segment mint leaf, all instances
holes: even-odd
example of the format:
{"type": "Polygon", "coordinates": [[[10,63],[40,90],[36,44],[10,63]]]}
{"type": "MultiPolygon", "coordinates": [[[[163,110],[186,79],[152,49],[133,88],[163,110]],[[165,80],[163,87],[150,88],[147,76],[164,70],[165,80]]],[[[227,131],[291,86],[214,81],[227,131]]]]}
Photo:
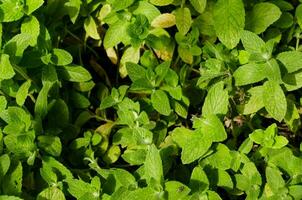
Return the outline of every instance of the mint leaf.
{"type": "Polygon", "coordinates": [[[170,13],[163,13],[165,14],[161,14],[157,16],[157,17],[152,20],[151,25],[152,27],[159,28],[168,28],[174,26],[176,23],[176,19],[175,15],[174,15],[170,13]]]}
{"type": "Polygon", "coordinates": [[[241,86],[259,82],[260,81],[261,81],[265,78],[263,66],[255,63],[250,63],[239,67],[234,73],[233,75],[235,79],[236,86],[241,86]]]}
{"type": "MultiPolygon", "coordinates": [[[[119,70],[120,75],[122,78],[126,77],[128,72],[127,73],[127,68],[126,63],[130,62],[135,63],[135,64],[139,62],[140,56],[140,50],[139,48],[129,47],[124,52],[120,61],[119,70]]],[[[143,70],[141,75],[144,75],[143,70]]]]}
{"type": "Polygon", "coordinates": [[[203,13],[206,7],[207,3],[207,1],[205,0],[190,0],[190,2],[196,11],[200,12],[198,13],[203,13]]]}
{"type": "Polygon", "coordinates": [[[4,176],[8,171],[10,166],[10,162],[11,164],[10,158],[8,154],[4,154],[0,156],[0,177],[2,180],[4,176]]]}
{"type": "Polygon", "coordinates": [[[35,16],[31,16],[27,18],[26,17],[21,26],[21,33],[23,33],[31,35],[32,37],[30,41],[30,46],[35,46],[37,43],[38,37],[40,33],[40,26],[39,22],[35,16]]]}
{"type": "Polygon", "coordinates": [[[25,82],[20,86],[20,87],[17,92],[16,97],[16,102],[19,106],[23,106],[28,95],[29,89],[31,86],[31,81],[29,80],[25,82]]]}
{"type": "Polygon", "coordinates": [[[175,11],[174,16],[175,14],[176,26],[178,30],[182,35],[186,35],[186,33],[190,30],[192,22],[191,13],[189,9],[185,7],[183,8],[179,8],[176,10],[175,11]]]}
{"type": "Polygon", "coordinates": [[[2,186],[2,190],[4,194],[11,195],[19,196],[21,194],[22,188],[22,182],[23,168],[21,162],[17,162],[12,165],[11,166],[9,170],[2,180],[2,182],[6,183],[3,185],[2,186]]]}
{"type": "Polygon", "coordinates": [[[280,68],[278,62],[274,59],[273,58],[262,64],[261,64],[263,68],[263,71],[265,75],[268,80],[273,81],[280,84],[282,83],[281,74],[280,68]]]}
{"type": "Polygon", "coordinates": [[[70,0],[64,4],[65,9],[66,8],[71,21],[72,21],[73,25],[78,17],[82,3],[82,1],[80,0],[70,0]]]}
{"type": "Polygon", "coordinates": [[[300,28],[302,28],[302,4],[301,4],[296,8],[295,15],[297,19],[298,25],[299,23],[300,28]]]}
{"type": "Polygon", "coordinates": [[[176,181],[169,181],[165,183],[165,190],[167,191],[168,195],[168,200],[178,199],[182,199],[189,198],[187,197],[190,192],[190,188],[189,188],[185,185],[180,182],[176,181]]]}
{"type": "Polygon", "coordinates": [[[65,200],[65,198],[64,194],[61,190],[54,186],[52,187],[50,187],[45,189],[41,192],[38,194],[37,199],[38,200],[65,200]]]}
{"type": "Polygon", "coordinates": [[[265,46],[265,42],[256,34],[252,32],[244,30],[241,34],[241,40],[245,50],[249,52],[250,53],[262,53],[262,50],[265,46]]]}
{"type": "Polygon", "coordinates": [[[25,50],[30,44],[32,37],[30,34],[26,33],[21,33],[17,35],[16,35],[12,38],[4,45],[3,50],[4,48],[4,53],[9,55],[10,56],[10,60],[16,63],[18,63],[23,55],[23,54],[25,50]]]}
{"type": "MultiPolygon", "coordinates": [[[[78,199],[84,199],[82,198],[92,197],[97,194],[98,194],[98,192],[92,185],[81,180],[73,179],[69,179],[67,180],[68,188],[68,192],[74,197],[78,199]]],[[[95,200],[95,197],[94,198],[95,200]]]]}
{"type": "Polygon", "coordinates": [[[54,50],[53,48],[51,60],[52,64],[56,65],[63,66],[67,65],[71,63],[73,59],[69,52],[66,51],[62,49],[59,49],[55,48],[54,50]]]}
{"type": "Polygon", "coordinates": [[[243,30],[245,23],[245,12],[243,2],[240,0],[218,0],[214,8],[214,16],[213,14],[214,24],[216,34],[221,42],[228,48],[231,49],[233,48],[239,43],[241,31],[243,30]]]}
{"type": "Polygon", "coordinates": [[[228,109],[228,104],[229,104],[228,100],[229,98],[228,93],[225,89],[224,91],[224,83],[222,82],[218,82],[220,83],[217,83],[211,87],[207,95],[204,103],[202,109],[202,115],[204,116],[212,114],[219,114],[224,115],[227,113],[228,109]]]}
{"type": "Polygon", "coordinates": [[[29,15],[35,11],[36,10],[43,5],[44,1],[45,0],[26,0],[25,9],[26,14],[29,15]]]}
{"type": "Polygon", "coordinates": [[[137,15],[140,14],[145,15],[148,19],[150,23],[157,17],[161,14],[158,8],[151,4],[145,1],[138,1],[137,3],[137,7],[133,12],[133,14],[137,15]]]}
{"type": "Polygon", "coordinates": [[[181,155],[181,159],[183,164],[188,164],[193,162],[201,157],[207,152],[210,147],[212,143],[212,141],[208,135],[199,131],[192,131],[188,129],[184,128],[180,127],[182,128],[177,128],[173,130],[172,134],[172,138],[174,142],[178,144],[182,149],[181,155]]]}
{"type": "Polygon", "coordinates": [[[9,79],[11,79],[15,74],[13,67],[10,62],[9,55],[5,54],[1,54],[0,61],[0,80],[9,79]]]}
{"type": "Polygon", "coordinates": [[[263,87],[263,102],[265,106],[266,109],[270,115],[278,121],[282,121],[282,120],[285,116],[287,108],[287,104],[285,96],[281,87],[275,82],[271,81],[268,81],[264,83],[263,87]]]}
{"type": "Polygon", "coordinates": [[[117,45],[121,42],[127,39],[128,39],[127,28],[129,24],[129,22],[121,21],[119,21],[110,26],[106,32],[104,39],[104,45],[105,49],[116,46],[117,45]],[[120,34],[115,34],[118,32],[120,34]]]}
{"type": "Polygon", "coordinates": [[[76,65],[69,65],[67,66],[61,66],[57,68],[57,71],[59,75],[62,79],[73,82],[83,82],[88,81],[92,78],[90,74],[84,67],[76,65]]]}
{"type": "Polygon", "coordinates": [[[147,183],[149,183],[149,185],[152,181],[152,179],[156,180],[158,184],[163,182],[163,175],[162,162],[159,151],[153,143],[148,149],[147,152],[146,159],[144,163],[145,177],[146,175],[147,183]]]}
{"type": "Polygon", "coordinates": [[[84,24],[84,28],[86,32],[86,35],[96,40],[99,40],[100,38],[100,36],[98,32],[98,28],[96,23],[93,17],[91,16],[89,16],[89,17],[85,19],[84,24]]]}
{"type": "Polygon", "coordinates": [[[166,6],[172,3],[174,1],[172,0],[150,0],[150,1],[153,5],[160,6],[166,6]]]}
{"type": "Polygon", "coordinates": [[[245,115],[255,113],[259,110],[264,107],[263,98],[264,97],[262,97],[265,92],[264,90],[263,92],[263,86],[257,86],[248,90],[247,92],[249,95],[247,102],[244,104],[243,113],[245,115]]]}
{"type": "Polygon", "coordinates": [[[171,112],[171,109],[168,96],[164,91],[160,90],[155,90],[151,95],[151,99],[152,105],[156,111],[158,111],[160,114],[168,116],[171,112]]]}
{"type": "Polygon", "coordinates": [[[51,83],[47,83],[45,84],[44,84],[40,92],[39,93],[35,106],[35,115],[40,117],[43,118],[45,117],[47,113],[48,99],[48,94],[52,86],[52,84],[51,83]]]}
{"type": "Polygon", "coordinates": [[[247,13],[246,18],[246,29],[251,31],[257,34],[259,34],[265,31],[268,27],[279,19],[281,15],[281,12],[279,8],[275,5],[271,3],[267,2],[263,2],[255,5],[254,6],[252,11],[247,13]]]}
{"type": "Polygon", "coordinates": [[[193,118],[193,128],[197,129],[204,133],[209,135],[213,142],[218,142],[223,141],[227,138],[227,134],[222,123],[219,118],[215,115],[210,115],[212,114],[199,118],[193,118]]]}
{"type": "Polygon", "coordinates": [[[288,72],[289,73],[291,73],[300,70],[298,69],[302,69],[302,60],[301,62],[302,56],[302,52],[294,51],[285,51],[287,52],[283,52],[277,55],[277,59],[284,65],[288,72]]]}
{"type": "Polygon", "coordinates": [[[202,168],[201,166],[196,166],[193,170],[190,178],[190,182],[189,185],[192,190],[192,192],[202,192],[208,189],[210,184],[208,178],[206,174],[202,168]]]}
{"type": "Polygon", "coordinates": [[[16,21],[23,17],[24,13],[23,12],[23,2],[19,0],[6,0],[5,2],[4,0],[0,6],[0,10],[2,14],[1,14],[0,18],[0,22],[9,22],[16,21]]]}
{"type": "Polygon", "coordinates": [[[49,154],[56,157],[60,156],[62,149],[62,145],[59,137],[53,136],[46,136],[41,135],[43,136],[38,136],[37,141],[38,139],[38,144],[40,148],[49,154]]]}
{"type": "Polygon", "coordinates": [[[114,8],[115,11],[117,11],[125,9],[130,6],[130,5],[134,3],[134,0],[125,0],[121,2],[122,1],[116,0],[108,0],[109,4],[110,2],[113,9],[114,8]]]}

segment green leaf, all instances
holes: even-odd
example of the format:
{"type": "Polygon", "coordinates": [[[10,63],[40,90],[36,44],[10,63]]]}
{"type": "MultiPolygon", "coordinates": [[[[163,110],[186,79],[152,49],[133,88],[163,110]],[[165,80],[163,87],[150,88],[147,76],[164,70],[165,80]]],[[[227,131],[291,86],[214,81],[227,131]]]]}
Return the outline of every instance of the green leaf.
{"type": "Polygon", "coordinates": [[[283,188],[285,186],[285,182],[282,177],[282,173],[276,168],[268,167],[267,166],[265,172],[266,178],[267,184],[268,184],[273,193],[278,194],[279,190],[283,188]]]}
{"type": "Polygon", "coordinates": [[[108,164],[111,164],[116,162],[119,158],[121,154],[121,151],[119,146],[112,145],[106,152],[103,156],[103,160],[108,164]]]}
{"type": "Polygon", "coordinates": [[[90,105],[91,104],[88,98],[81,93],[73,91],[70,94],[70,101],[75,108],[79,108],[81,109],[88,108],[90,105]]]}
{"type": "Polygon", "coordinates": [[[208,135],[203,133],[199,131],[192,131],[188,129],[181,127],[182,128],[177,128],[173,130],[172,134],[172,138],[174,142],[178,144],[182,149],[181,155],[181,159],[183,164],[188,164],[193,162],[201,157],[207,152],[210,147],[212,143],[212,141],[208,135]]]}
{"type": "Polygon", "coordinates": [[[41,192],[38,194],[37,199],[38,200],[65,200],[65,198],[64,194],[61,190],[54,186],[52,187],[50,187],[45,189],[41,192]]]}
{"type": "Polygon", "coordinates": [[[17,0],[5,0],[7,1],[2,1],[2,3],[0,6],[0,11],[1,15],[0,18],[0,22],[9,22],[16,21],[23,17],[24,13],[23,12],[23,1],[17,0]]]}
{"type": "Polygon", "coordinates": [[[62,149],[62,145],[59,137],[54,136],[50,136],[42,135],[40,137],[39,135],[37,139],[38,141],[38,146],[43,150],[49,154],[55,157],[56,157],[60,156],[62,149]]]}
{"type": "MultiPolygon", "coordinates": [[[[72,179],[73,177],[72,173],[61,163],[56,160],[55,158],[48,156],[43,156],[42,160],[42,164],[43,168],[46,167],[51,169],[51,171],[55,173],[60,179],[61,180],[68,179],[72,179]]],[[[53,177],[53,176],[54,175],[50,176],[53,177]]]]}
{"type": "Polygon", "coordinates": [[[151,26],[157,28],[169,28],[175,25],[176,23],[176,19],[175,15],[174,15],[170,13],[165,13],[163,14],[162,14],[153,19],[151,23],[151,26]]]}
{"type": "Polygon", "coordinates": [[[20,159],[24,159],[30,157],[36,149],[35,142],[34,144],[35,135],[34,131],[28,131],[30,132],[15,134],[17,135],[12,134],[12,133],[8,135],[4,138],[4,142],[9,152],[13,153],[16,157],[20,159]]]}
{"type": "Polygon", "coordinates": [[[280,84],[283,82],[281,77],[281,73],[279,65],[277,61],[273,58],[262,64],[261,64],[263,68],[263,72],[268,80],[273,81],[280,84]]]}
{"type": "Polygon", "coordinates": [[[202,164],[207,164],[214,168],[220,169],[222,170],[226,170],[230,168],[231,168],[232,156],[231,156],[229,148],[225,145],[220,143],[219,142],[214,150],[214,153],[210,155],[201,161],[202,164]]]}
{"type": "Polygon", "coordinates": [[[64,100],[60,99],[55,99],[57,100],[53,100],[50,105],[48,111],[48,125],[51,127],[56,127],[61,128],[66,127],[70,119],[70,114],[69,109],[67,104],[64,100]]]}
{"type": "Polygon", "coordinates": [[[202,192],[208,189],[209,187],[209,181],[207,177],[207,175],[204,171],[201,166],[196,166],[193,170],[191,176],[189,185],[192,190],[192,192],[202,192]]]}
{"type": "Polygon", "coordinates": [[[247,154],[252,150],[253,146],[253,142],[250,138],[246,138],[240,146],[238,150],[238,151],[242,153],[247,154]]]}
{"type": "Polygon", "coordinates": [[[193,118],[193,128],[197,129],[204,133],[209,135],[213,142],[219,142],[223,141],[227,138],[227,134],[222,123],[219,118],[216,115],[210,114],[200,118],[193,118]]]}
{"type": "Polygon", "coordinates": [[[134,3],[134,0],[126,0],[122,1],[118,0],[108,0],[109,3],[111,3],[111,5],[114,11],[119,11],[127,8],[134,3]]]}
{"type": "Polygon", "coordinates": [[[146,175],[147,183],[149,183],[150,185],[152,179],[156,180],[159,184],[163,182],[163,174],[162,161],[160,156],[159,151],[155,145],[153,144],[148,148],[147,152],[146,159],[144,163],[145,177],[146,175]]]}
{"type": "Polygon", "coordinates": [[[61,66],[56,68],[58,73],[62,79],[73,82],[83,82],[91,80],[92,78],[88,70],[87,71],[84,67],[77,65],[69,65],[67,66],[61,66]]]}
{"type": "Polygon", "coordinates": [[[54,48],[56,49],[53,49],[51,60],[51,63],[55,65],[62,66],[63,66],[67,65],[71,63],[73,59],[69,52],[65,51],[67,50],[60,49],[54,48]]]}
{"type": "Polygon", "coordinates": [[[285,96],[281,87],[275,82],[271,81],[268,81],[264,83],[263,88],[263,102],[268,113],[274,118],[279,121],[283,121],[282,120],[285,116],[287,108],[287,104],[285,96]]]}
{"type": "Polygon", "coordinates": [[[293,91],[298,89],[302,87],[302,71],[298,71],[298,72],[288,74],[288,73],[284,75],[283,79],[285,88],[288,90],[286,91],[293,91]]]}
{"type": "Polygon", "coordinates": [[[36,45],[37,43],[38,37],[40,33],[40,26],[39,22],[35,16],[31,16],[27,18],[26,17],[21,26],[21,32],[22,34],[26,34],[31,35],[31,37],[30,42],[29,42],[32,47],[36,45]]]}
{"type": "Polygon", "coordinates": [[[214,15],[213,17],[214,21],[214,25],[216,33],[219,39],[227,48],[231,49],[233,48],[239,43],[241,31],[243,30],[245,23],[245,12],[243,2],[240,0],[218,0],[214,8],[214,15]]]}
{"type": "Polygon", "coordinates": [[[64,6],[67,10],[67,12],[73,24],[74,24],[79,15],[82,3],[82,1],[80,0],[70,0],[64,4],[64,6]]]}
{"type": "Polygon", "coordinates": [[[293,185],[289,186],[289,194],[295,199],[301,199],[302,197],[302,186],[300,185],[293,185]]]}
{"type": "Polygon", "coordinates": [[[263,92],[263,86],[257,86],[252,88],[247,91],[249,98],[245,104],[242,112],[245,116],[246,115],[250,114],[255,113],[259,110],[264,107],[263,98],[264,97],[262,97],[265,92],[264,90],[263,92]]]}
{"type": "Polygon", "coordinates": [[[300,4],[300,5],[296,7],[295,15],[298,23],[301,29],[302,29],[302,4],[300,4]]]}
{"type": "Polygon", "coordinates": [[[191,49],[189,49],[186,47],[178,46],[178,53],[181,58],[185,63],[192,64],[193,62],[193,56],[190,50],[191,49]]]}
{"type": "Polygon", "coordinates": [[[111,47],[113,47],[117,45],[121,42],[128,39],[129,37],[127,33],[127,28],[129,24],[129,22],[126,22],[121,20],[117,22],[110,26],[106,32],[104,39],[104,48],[107,49],[111,47]],[[120,34],[115,34],[118,33],[120,34]]]}
{"type": "Polygon", "coordinates": [[[0,80],[8,79],[12,79],[10,78],[14,77],[15,73],[13,67],[10,62],[9,55],[5,54],[1,54],[0,61],[0,80]]]}
{"type": "Polygon", "coordinates": [[[228,109],[228,103],[229,105],[228,98],[229,100],[228,91],[226,90],[224,90],[224,83],[222,82],[218,82],[220,83],[217,83],[210,88],[202,108],[202,114],[203,116],[213,114],[219,114],[224,115],[227,113],[228,109]]]}
{"type": "Polygon", "coordinates": [[[126,65],[126,67],[128,75],[132,82],[134,82],[140,79],[145,77],[146,70],[145,69],[145,68],[137,64],[131,62],[127,62],[126,65]]]}
{"type": "Polygon", "coordinates": [[[47,112],[48,100],[48,94],[51,88],[52,88],[52,84],[50,83],[45,83],[40,91],[36,101],[35,108],[35,114],[36,116],[40,116],[42,119],[46,116],[47,112]]]}
{"type": "Polygon", "coordinates": [[[265,77],[263,70],[264,70],[262,65],[259,65],[255,63],[250,63],[239,67],[234,73],[233,75],[235,79],[236,86],[241,86],[259,82],[260,81],[262,81],[265,77]]]}
{"type": "Polygon", "coordinates": [[[190,30],[192,22],[191,13],[189,9],[190,8],[183,7],[185,8],[179,8],[176,10],[175,11],[174,16],[175,14],[176,26],[178,30],[181,34],[186,35],[186,33],[190,30]]]}
{"type": "Polygon", "coordinates": [[[1,195],[0,196],[0,200],[23,200],[21,198],[13,196],[1,195]]]}
{"type": "Polygon", "coordinates": [[[207,4],[207,0],[190,0],[190,2],[194,8],[194,9],[200,13],[203,13],[205,9],[207,4]]]}
{"type": "Polygon", "coordinates": [[[7,105],[7,101],[5,97],[4,96],[0,96],[0,113],[4,110],[6,109],[7,105]]]}
{"type": "Polygon", "coordinates": [[[14,166],[11,166],[9,170],[5,176],[2,180],[4,184],[2,186],[2,190],[4,194],[10,195],[14,195],[18,196],[21,194],[22,188],[22,180],[23,170],[21,162],[17,162],[14,166]]]}
{"type": "Polygon", "coordinates": [[[150,3],[154,4],[152,5],[161,6],[166,6],[170,4],[172,4],[173,0],[150,0],[150,3]]]}
{"type": "Polygon", "coordinates": [[[93,196],[95,192],[96,195],[98,192],[92,185],[81,180],[73,179],[69,179],[66,181],[68,185],[68,189],[67,189],[70,194],[77,199],[80,199],[89,196],[93,196]]]}
{"type": "Polygon", "coordinates": [[[11,161],[10,162],[10,158],[8,154],[4,154],[0,156],[0,175],[1,181],[4,176],[5,176],[9,169],[11,161]]]}
{"type": "Polygon", "coordinates": [[[31,86],[31,81],[29,80],[25,82],[20,86],[20,87],[17,92],[16,97],[16,102],[19,106],[23,106],[28,95],[29,89],[31,86]]]}
{"type": "Polygon", "coordinates": [[[171,112],[171,109],[168,96],[167,95],[164,91],[160,90],[155,90],[151,95],[151,99],[152,105],[156,111],[158,111],[160,114],[168,116],[171,112]]]}
{"type": "Polygon", "coordinates": [[[85,19],[84,24],[84,28],[86,32],[86,35],[96,40],[97,40],[101,39],[99,34],[98,32],[98,28],[96,23],[93,17],[91,16],[89,16],[89,17],[85,19]]]}
{"type": "Polygon", "coordinates": [[[281,14],[281,12],[279,8],[275,5],[271,3],[265,2],[261,2],[263,3],[259,3],[254,6],[252,11],[247,13],[246,18],[246,29],[251,31],[257,34],[259,34],[263,32],[272,24],[280,18],[281,14]]]}
{"type": "Polygon", "coordinates": [[[300,70],[298,69],[302,69],[302,52],[296,51],[286,51],[281,53],[280,52],[277,56],[277,59],[284,65],[287,70],[288,73],[290,73],[300,70]]]}
{"type": "MultiPolygon", "coordinates": [[[[133,12],[133,14],[137,15],[141,14],[146,16],[148,19],[150,24],[157,16],[161,15],[161,14],[158,8],[151,4],[145,1],[138,1],[137,3],[137,7],[133,12]]],[[[175,16],[174,19],[175,21],[175,16]]]]}
{"type": "Polygon", "coordinates": [[[44,1],[45,0],[26,0],[25,8],[24,8],[27,15],[29,15],[35,11],[36,10],[43,5],[44,1]]]}
{"type": "MultiPolygon", "coordinates": [[[[127,76],[128,72],[127,73],[127,68],[126,63],[131,62],[135,64],[137,64],[139,62],[140,56],[140,50],[139,48],[129,47],[124,52],[121,58],[119,66],[119,72],[121,77],[123,78],[127,76]]],[[[142,70],[142,75],[144,75],[143,71],[142,70]]]]}
{"type": "Polygon", "coordinates": [[[294,132],[296,132],[299,128],[301,124],[299,112],[296,106],[294,101],[288,99],[287,102],[287,112],[285,116],[284,120],[290,129],[294,132]]]}
{"type": "Polygon", "coordinates": [[[182,199],[186,199],[188,194],[190,193],[190,188],[189,188],[185,185],[177,181],[169,181],[165,183],[165,190],[166,190],[168,194],[168,198],[166,199],[171,200],[182,199]]]}
{"type": "Polygon", "coordinates": [[[218,179],[217,186],[218,186],[228,189],[232,189],[234,185],[231,177],[228,172],[224,171],[225,170],[218,169],[217,172],[218,172],[217,175],[218,176],[217,179],[218,179]]]}
{"type": "Polygon", "coordinates": [[[241,40],[245,50],[249,52],[250,53],[262,53],[262,50],[265,46],[265,42],[256,34],[252,32],[244,30],[241,34],[241,40]]]}
{"type": "Polygon", "coordinates": [[[30,44],[32,37],[30,34],[26,33],[20,33],[11,38],[3,47],[4,51],[2,51],[6,54],[10,55],[10,60],[17,64],[20,60],[23,55],[23,53],[25,50],[30,44]]]}
{"type": "Polygon", "coordinates": [[[24,125],[26,130],[28,130],[31,124],[31,116],[21,108],[19,107],[9,106],[7,109],[7,110],[0,112],[0,118],[8,124],[20,124],[24,125]]]}

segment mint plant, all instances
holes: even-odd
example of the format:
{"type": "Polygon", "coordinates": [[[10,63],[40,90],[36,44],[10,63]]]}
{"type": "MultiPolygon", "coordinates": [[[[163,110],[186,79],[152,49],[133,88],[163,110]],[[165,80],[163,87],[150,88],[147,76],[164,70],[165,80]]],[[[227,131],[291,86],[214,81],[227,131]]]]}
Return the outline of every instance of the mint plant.
{"type": "Polygon", "coordinates": [[[148,200],[243,199],[302,199],[302,144],[301,140],[302,86],[302,0],[266,0],[262,1],[234,0],[50,0],[0,0],[0,200],[36,199],[40,200],[89,199],[121,200],[144,199],[148,200]]]}

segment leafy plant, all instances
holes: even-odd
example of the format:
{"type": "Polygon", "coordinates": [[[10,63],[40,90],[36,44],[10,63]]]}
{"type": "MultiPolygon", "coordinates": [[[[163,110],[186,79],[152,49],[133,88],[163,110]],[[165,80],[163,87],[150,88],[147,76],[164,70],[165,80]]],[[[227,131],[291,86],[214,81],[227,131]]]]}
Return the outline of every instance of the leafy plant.
{"type": "Polygon", "coordinates": [[[302,199],[301,89],[302,85],[302,1],[268,0],[122,0],[0,0],[0,200],[36,199],[40,200],[87,199],[129,200],[136,199],[189,199],[302,199]]]}

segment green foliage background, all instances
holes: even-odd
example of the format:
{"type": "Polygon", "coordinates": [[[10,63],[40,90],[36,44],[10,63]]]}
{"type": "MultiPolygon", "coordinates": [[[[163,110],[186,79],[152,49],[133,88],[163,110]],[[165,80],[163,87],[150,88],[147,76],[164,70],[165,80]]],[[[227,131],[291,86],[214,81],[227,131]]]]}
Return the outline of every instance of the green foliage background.
{"type": "Polygon", "coordinates": [[[84,200],[143,200],[162,199],[175,200],[260,199],[302,199],[302,147],[301,143],[302,81],[302,1],[267,0],[48,0],[0,0],[0,200],[36,199],[47,200],[77,199],[84,200]]]}

